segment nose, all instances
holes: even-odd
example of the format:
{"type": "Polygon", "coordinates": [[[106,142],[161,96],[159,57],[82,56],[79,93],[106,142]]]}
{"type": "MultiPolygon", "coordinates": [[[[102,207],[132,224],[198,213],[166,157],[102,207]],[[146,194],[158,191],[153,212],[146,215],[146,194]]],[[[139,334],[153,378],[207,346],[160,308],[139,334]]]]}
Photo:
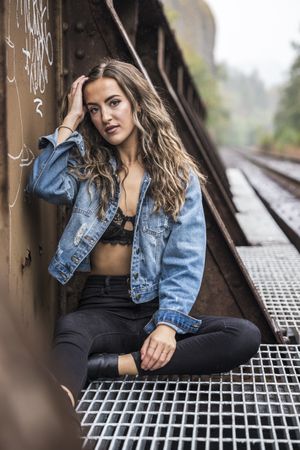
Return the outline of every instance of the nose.
{"type": "Polygon", "coordinates": [[[102,111],[102,121],[105,126],[107,124],[112,120],[110,111],[105,108],[103,108],[102,111]]]}

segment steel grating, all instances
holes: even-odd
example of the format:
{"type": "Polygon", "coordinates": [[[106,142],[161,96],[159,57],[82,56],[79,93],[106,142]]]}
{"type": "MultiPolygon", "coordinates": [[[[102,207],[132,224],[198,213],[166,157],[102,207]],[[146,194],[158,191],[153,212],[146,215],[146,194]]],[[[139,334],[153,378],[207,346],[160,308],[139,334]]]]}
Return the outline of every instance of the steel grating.
{"type": "Polygon", "coordinates": [[[184,450],[191,449],[218,450],[266,449],[279,450],[300,448],[300,345],[269,345],[263,344],[257,354],[246,364],[224,374],[209,376],[154,376],[136,377],[127,375],[114,380],[104,379],[91,383],[83,392],[77,408],[86,438],[84,443],[97,450],[114,449],[184,450]]]}
{"type": "Polygon", "coordinates": [[[274,318],[280,327],[285,330],[287,335],[293,336],[297,343],[299,343],[300,329],[300,255],[293,245],[284,245],[256,247],[237,247],[237,250],[266,306],[270,316],[274,318]]]}

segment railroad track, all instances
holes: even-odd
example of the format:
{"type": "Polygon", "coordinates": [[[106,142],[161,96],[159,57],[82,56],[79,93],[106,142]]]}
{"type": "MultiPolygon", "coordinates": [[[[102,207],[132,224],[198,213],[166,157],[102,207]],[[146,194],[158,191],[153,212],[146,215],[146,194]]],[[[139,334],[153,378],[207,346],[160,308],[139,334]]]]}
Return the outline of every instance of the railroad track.
{"type": "Polygon", "coordinates": [[[240,149],[234,148],[220,149],[221,157],[227,167],[235,167],[240,168],[259,197],[265,205],[272,216],[289,239],[297,248],[300,252],[300,163],[287,159],[272,157],[255,153],[246,152],[240,149]]]}
{"type": "Polygon", "coordinates": [[[297,198],[300,198],[300,162],[292,161],[289,159],[280,158],[276,158],[264,155],[259,154],[255,154],[251,155],[247,153],[236,150],[241,153],[243,157],[250,161],[262,169],[266,172],[268,176],[297,198]]]}

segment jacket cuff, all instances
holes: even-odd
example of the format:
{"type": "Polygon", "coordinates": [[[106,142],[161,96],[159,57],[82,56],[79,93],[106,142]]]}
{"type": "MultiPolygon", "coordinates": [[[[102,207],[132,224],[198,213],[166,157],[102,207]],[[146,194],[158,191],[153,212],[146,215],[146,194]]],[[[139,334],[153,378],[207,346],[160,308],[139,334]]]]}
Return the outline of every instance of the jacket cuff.
{"type": "Polygon", "coordinates": [[[201,319],[197,319],[189,315],[183,313],[177,310],[171,309],[158,309],[153,315],[151,319],[144,327],[145,332],[149,334],[156,328],[158,324],[162,324],[163,323],[172,327],[177,333],[181,334],[192,333],[196,333],[201,325],[202,321],[201,319]]]}
{"type": "MultiPolygon", "coordinates": [[[[53,145],[55,149],[58,145],[57,146],[58,130],[58,126],[53,133],[48,135],[42,136],[38,139],[38,149],[42,149],[47,146],[49,142],[53,145]]],[[[85,152],[83,138],[81,134],[77,131],[72,132],[69,137],[63,141],[60,145],[64,143],[65,142],[72,142],[77,145],[81,155],[83,156],[85,152]]]]}

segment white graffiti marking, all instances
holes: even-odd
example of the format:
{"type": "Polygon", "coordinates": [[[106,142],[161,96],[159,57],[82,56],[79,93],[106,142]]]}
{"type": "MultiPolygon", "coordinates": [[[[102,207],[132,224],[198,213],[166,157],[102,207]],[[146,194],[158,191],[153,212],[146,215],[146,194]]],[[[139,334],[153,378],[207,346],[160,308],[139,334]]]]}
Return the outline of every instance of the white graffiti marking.
{"type": "Polygon", "coordinates": [[[29,90],[33,97],[33,102],[35,105],[35,112],[41,117],[43,117],[43,101],[41,97],[45,92],[48,80],[49,67],[53,66],[53,46],[51,34],[48,29],[49,21],[49,7],[48,0],[8,0],[7,17],[7,36],[5,37],[6,49],[6,57],[8,69],[6,79],[10,86],[11,95],[14,100],[15,107],[14,114],[14,122],[21,136],[21,142],[8,155],[9,158],[17,163],[19,168],[19,184],[11,186],[11,192],[9,206],[11,210],[15,205],[19,196],[24,166],[30,166],[34,159],[34,153],[24,141],[24,130],[22,113],[28,109],[27,105],[23,105],[21,94],[25,87],[22,79],[22,88],[19,87],[17,77],[18,69],[22,68],[22,64],[29,83],[29,90]],[[24,36],[21,47],[17,44],[19,36],[24,36]],[[16,29],[19,30],[16,35],[16,29]]]}
{"type": "Polygon", "coordinates": [[[42,101],[40,98],[36,98],[35,100],[34,98],[34,103],[37,103],[36,107],[36,111],[39,115],[40,114],[41,117],[43,117],[42,111],[39,109],[43,102],[42,101]]]}
{"type": "Polygon", "coordinates": [[[21,19],[23,16],[26,37],[25,41],[25,45],[22,49],[25,59],[25,64],[24,68],[29,78],[30,92],[36,94],[39,90],[40,94],[45,92],[45,87],[48,82],[48,72],[47,65],[53,66],[53,46],[51,34],[47,29],[47,23],[49,19],[49,14],[48,1],[45,7],[42,0],[17,0],[16,17],[17,27],[20,28],[21,19]]]}

